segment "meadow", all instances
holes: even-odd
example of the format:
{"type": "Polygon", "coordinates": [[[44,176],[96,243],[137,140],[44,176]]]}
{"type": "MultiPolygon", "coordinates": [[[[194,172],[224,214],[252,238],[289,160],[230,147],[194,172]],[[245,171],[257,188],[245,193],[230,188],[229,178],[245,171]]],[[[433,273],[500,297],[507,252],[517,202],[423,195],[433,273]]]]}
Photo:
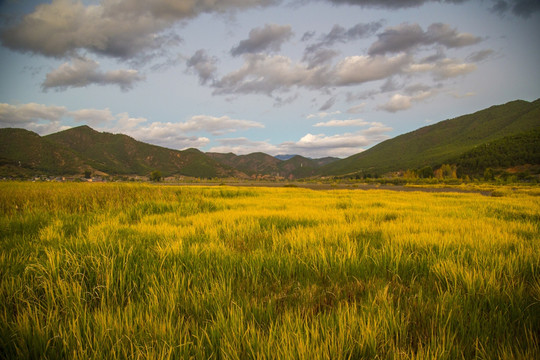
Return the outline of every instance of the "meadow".
{"type": "Polygon", "coordinates": [[[0,358],[11,359],[475,359],[540,359],[540,199],[538,189],[518,191],[499,189],[496,197],[472,193],[399,192],[383,190],[314,190],[295,188],[164,186],[144,184],[72,184],[0,182],[0,358]]]}

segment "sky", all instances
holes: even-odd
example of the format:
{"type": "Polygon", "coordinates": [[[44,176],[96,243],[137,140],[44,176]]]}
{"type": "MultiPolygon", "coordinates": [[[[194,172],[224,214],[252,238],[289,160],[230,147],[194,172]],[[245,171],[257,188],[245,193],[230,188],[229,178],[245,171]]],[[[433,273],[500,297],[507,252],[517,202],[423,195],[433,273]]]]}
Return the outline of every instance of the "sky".
{"type": "Polygon", "coordinates": [[[295,154],[316,158],[328,156],[345,157],[361,152],[385,140],[421,127],[518,99],[532,101],[540,97],[540,0],[106,0],[96,1],[54,0],[50,1],[0,0],[0,127],[24,128],[44,135],[85,124],[99,131],[126,134],[138,140],[178,150],[194,147],[206,152],[232,152],[238,155],[261,151],[272,155],[295,154]]]}

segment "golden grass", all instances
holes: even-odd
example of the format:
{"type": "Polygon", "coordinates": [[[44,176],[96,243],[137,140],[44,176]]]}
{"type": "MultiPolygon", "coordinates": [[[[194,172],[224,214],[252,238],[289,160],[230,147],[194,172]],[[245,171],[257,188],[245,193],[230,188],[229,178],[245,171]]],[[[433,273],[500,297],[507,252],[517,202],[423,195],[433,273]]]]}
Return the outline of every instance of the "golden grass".
{"type": "Polygon", "coordinates": [[[500,189],[501,197],[488,197],[472,193],[441,193],[347,190],[316,191],[294,188],[184,187],[121,184],[48,184],[0,183],[1,236],[0,271],[0,358],[152,358],[223,358],[372,359],[539,358],[540,318],[540,204],[535,192],[500,189]]]}

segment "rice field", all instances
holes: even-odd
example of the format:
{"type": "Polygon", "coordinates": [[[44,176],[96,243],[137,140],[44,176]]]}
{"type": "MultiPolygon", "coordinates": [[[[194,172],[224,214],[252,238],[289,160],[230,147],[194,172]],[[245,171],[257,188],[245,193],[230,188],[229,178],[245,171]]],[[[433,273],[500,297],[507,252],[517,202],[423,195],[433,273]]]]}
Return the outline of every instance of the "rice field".
{"type": "Polygon", "coordinates": [[[502,189],[495,198],[474,193],[399,192],[383,190],[338,190],[316,191],[298,188],[196,187],[114,184],[0,183],[0,358],[11,359],[421,359],[540,359],[540,198],[537,190],[513,192],[502,189]]]}

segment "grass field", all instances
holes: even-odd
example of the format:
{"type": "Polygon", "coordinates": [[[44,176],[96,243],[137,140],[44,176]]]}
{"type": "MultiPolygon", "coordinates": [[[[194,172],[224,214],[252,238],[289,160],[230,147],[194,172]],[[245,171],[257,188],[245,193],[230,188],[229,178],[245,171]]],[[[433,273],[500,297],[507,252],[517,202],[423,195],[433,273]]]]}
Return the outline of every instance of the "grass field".
{"type": "Polygon", "coordinates": [[[339,359],[540,359],[540,200],[537,191],[500,191],[497,198],[471,193],[441,193],[346,190],[317,191],[294,188],[187,187],[117,184],[0,183],[0,358],[93,359],[244,359],[248,358],[339,359]]]}

